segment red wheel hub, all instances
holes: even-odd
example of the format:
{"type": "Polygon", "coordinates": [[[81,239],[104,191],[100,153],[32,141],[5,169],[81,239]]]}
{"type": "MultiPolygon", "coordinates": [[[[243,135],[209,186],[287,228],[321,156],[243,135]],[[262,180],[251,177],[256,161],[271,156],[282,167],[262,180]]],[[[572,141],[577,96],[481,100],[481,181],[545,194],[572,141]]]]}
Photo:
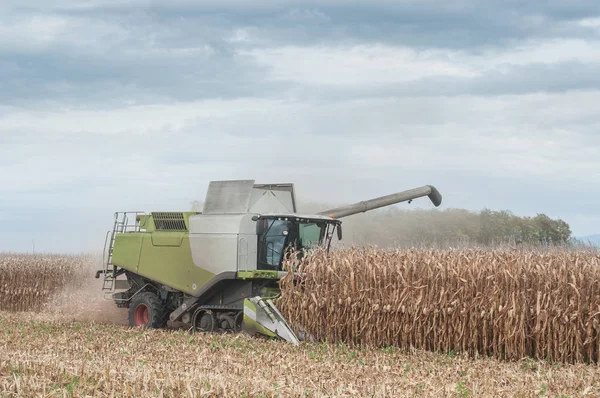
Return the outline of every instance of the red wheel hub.
{"type": "Polygon", "coordinates": [[[148,324],[149,320],[149,309],[147,305],[145,304],[140,304],[135,308],[134,315],[134,320],[137,326],[145,326],[148,324]]]}

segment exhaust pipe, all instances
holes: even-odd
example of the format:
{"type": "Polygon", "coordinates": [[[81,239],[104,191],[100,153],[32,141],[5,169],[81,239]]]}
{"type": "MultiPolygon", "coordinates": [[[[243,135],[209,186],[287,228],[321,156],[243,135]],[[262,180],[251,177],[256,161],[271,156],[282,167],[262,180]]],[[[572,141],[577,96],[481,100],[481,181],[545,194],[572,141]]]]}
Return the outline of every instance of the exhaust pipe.
{"type": "Polygon", "coordinates": [[[320,215],[324,215],[333,218],[341,218],[356,214],[406,201],[411,201],[417,198],[428,196],[432,203],[437,207],[442,203],[442,196],[438,190],[432,185],[427,185],[422,187],[417,188],[397,193],[368,200],[345,206],[332,209],[318,213],[320,215]]]}

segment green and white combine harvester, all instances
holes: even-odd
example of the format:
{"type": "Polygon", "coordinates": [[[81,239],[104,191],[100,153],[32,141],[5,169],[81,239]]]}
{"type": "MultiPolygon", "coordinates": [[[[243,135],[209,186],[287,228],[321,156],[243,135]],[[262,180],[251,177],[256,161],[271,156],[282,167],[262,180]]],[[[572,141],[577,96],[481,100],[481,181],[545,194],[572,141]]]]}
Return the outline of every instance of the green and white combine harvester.
{"type": "Polygon", "coordinates": [[[157,328],[177,325],[204,332],[224,331],[245,332],[281,338],[297,344],[299,337],[280,313],[272,301],[280,293],[278,281],[286,274],[282,270],[284,249],[291,246],[302,251],[319,246],[329,249],[334,236],[343,238],[340,218],[405,201],[428,196],[436,207],[440,205],[442,198],[436,188],[430,185],[314,214],[297,214],[294,184],[255,184],[252,179],[210,182],[202,212],[115,212],[114,228],[106,234],[104,268],[96,272],[96,279],[102,275],[105,297],[115,301],[118,307],[127,308],[130,326],[157,328]]]}

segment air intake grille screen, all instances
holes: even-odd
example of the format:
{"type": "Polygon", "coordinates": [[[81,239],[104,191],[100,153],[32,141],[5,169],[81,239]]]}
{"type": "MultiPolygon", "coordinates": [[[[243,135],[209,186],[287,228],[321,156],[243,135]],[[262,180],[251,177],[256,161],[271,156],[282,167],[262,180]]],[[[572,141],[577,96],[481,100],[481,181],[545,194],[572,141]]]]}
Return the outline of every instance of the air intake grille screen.
{"type": "Polygon", "coordinates": [[[177,212],[156,212],[152,214],[156,230],[183,231],[187,231],[186,227],[183,213],[177,212]]]}

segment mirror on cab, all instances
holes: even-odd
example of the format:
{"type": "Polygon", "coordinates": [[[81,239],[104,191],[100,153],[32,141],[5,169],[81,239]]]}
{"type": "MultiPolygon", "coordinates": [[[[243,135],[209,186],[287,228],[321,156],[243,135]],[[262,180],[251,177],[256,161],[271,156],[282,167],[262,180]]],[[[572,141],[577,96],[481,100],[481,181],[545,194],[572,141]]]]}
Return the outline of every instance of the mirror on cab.
{"type": "Polygon", "coordinates": [[[267,227],[267,219],[260,219],[257,217],[255,215],[252,219],[254,220],[252,221],[256,221],[256,232],[258,236],[262,235],[267,227]]]}
{"type": "Polygon", "coordinates": [[[337,227],[337,234],[338,240],[342,240],[342,227],[340,223],[337,227]]]}

